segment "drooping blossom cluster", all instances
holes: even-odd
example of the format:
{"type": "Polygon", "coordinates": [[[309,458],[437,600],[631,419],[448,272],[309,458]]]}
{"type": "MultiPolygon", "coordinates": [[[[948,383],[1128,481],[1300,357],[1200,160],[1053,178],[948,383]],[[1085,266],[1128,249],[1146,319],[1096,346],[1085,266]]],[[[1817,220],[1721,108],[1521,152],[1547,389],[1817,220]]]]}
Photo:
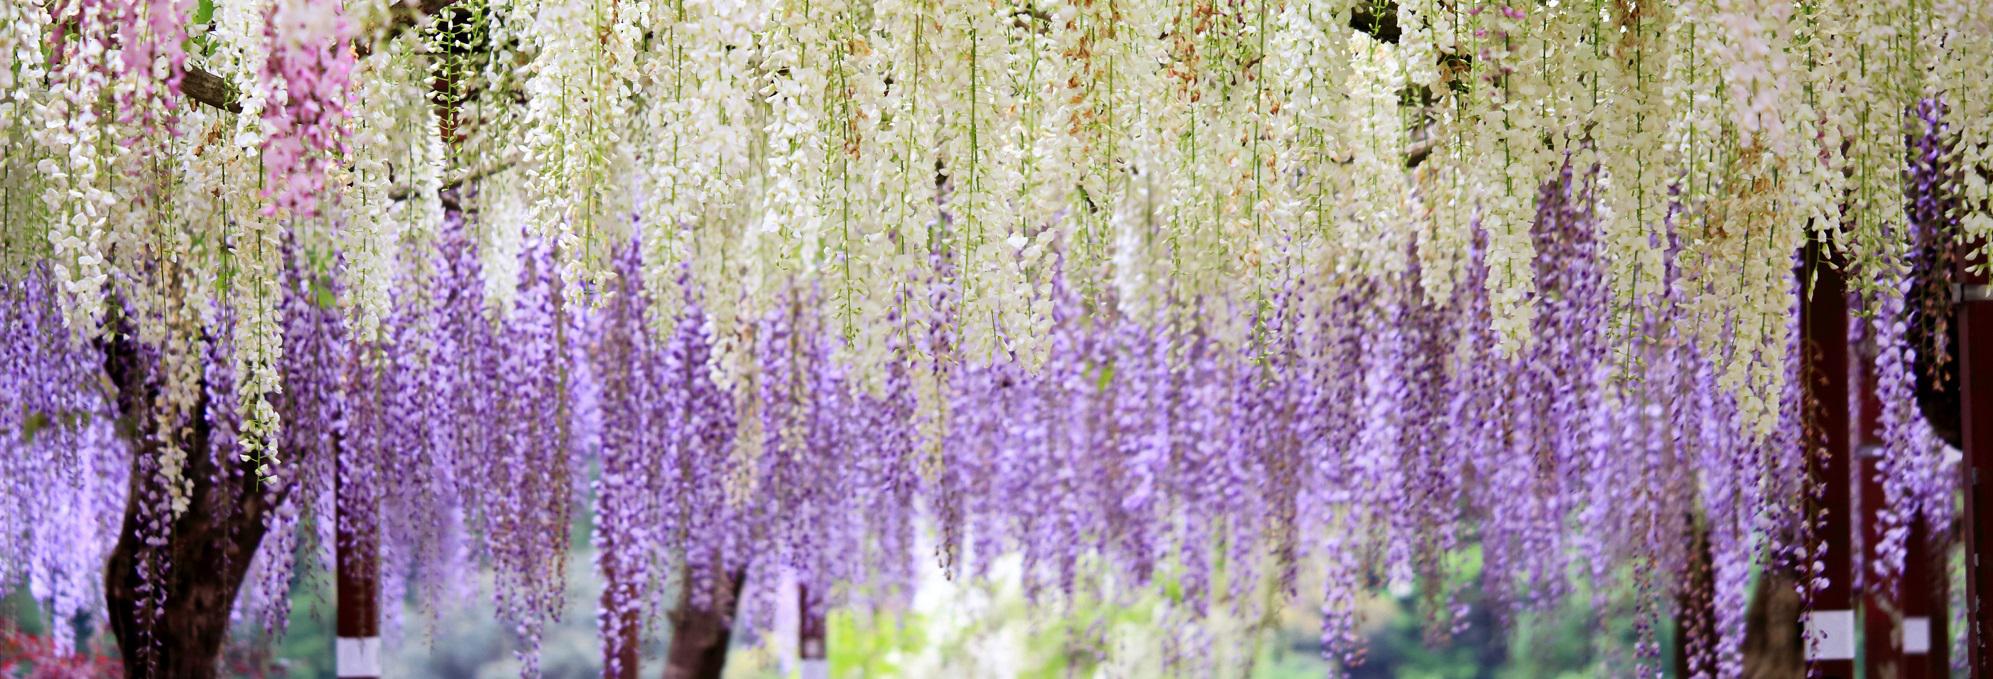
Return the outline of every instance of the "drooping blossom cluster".
{"type": "Polygon", "coordinates": [[[344,121],[347,110],[347,95],[354,58],[346,37],[351,32],[339,1],[333,0],[277,0],[268,17],[267,49],[262,78],[283,82],[282,94],[262,111],[265,133],[262,150],[269,214],[286,213],[307,216],[316,213],[328,170],[345,154],[344,121]]]}
{"type": "MultiPolygon", "coordinates": [[[[746,578],[754,615],[783,573],[812,585],[809,606],[887,605],[909,593],[920,534],[929,531],[946,566],[972,576],[1006,553],[1022,555],[1027,589],[1048,605],[1101,588],[1122,591],[1175,582],[1175,603],[1189,619],[1228,610],[1252,619],[1269,591],[1290,600],[1302,582],[1322,582],[1324,652],[1344,665],[1360,661],[1359,599],[1375,583],[1417,587],[1433,635],[1453,633],[1464,618],[1449,552],[1478,542],[1489,600],[1509,615],[1552,607],[1574,592],[1567,573],[1588,573],[1599,610],[1663,615],[1683,587],[1712,586],[1718,618],[1690,632],[1700,668],[1722,676],[1741,670],[1742,600],[1752,565],[1805,553],[1800,448],[1791,437],[1756,438],[1694,329],[1672,246],[1663,249],[1663,286],[1630,334],[1612,333],[1593,191],[1599,175],[1570,163],[1541,185],[1531,226],[1538,295],[1531,346],[1508,356],[1491,340],[1481,231],[1449,300],[1431,301],[1416,276],[1420,262],[1339,280],[1296,280],[1252,309],[1208,307],[1177,325],[1151,324],[1113,312],[1113,300],[1089,300],[1055,274],[1050,329],[1041,363],[966,358],[945,333],[955,283],[944,255],[904,300],[926,300],[929,332],[894,347],[877,390],[852,378],[837,323],[819,290],[796,288],[734,340],[753,352],[727,385],[700,286],[683,276],[676,305],[656,305],[636,272],[645,249],[638,238],[617,252],[620,273],[586,305],[567,306],[549,241],[523,234],[511,308],[494,310],[483,297],[478,223],[453,213],[433,244],[405,250],[379,340],[359,341],[346,329],[337,264],[294,252],[285,289],[284,441],[298,461],[280,469],[276,508],[251,588],[261,617],[275,625],[300,544],[379,554],[388,586],[436,593],[480,561],[497,571],[497,609],[517,629],[530,673],[542,624],[558,609],[571,509],[588,493],[596,513],[595,562],[609,584],[601,621],[609,658],[640,622],[676,604],[658,583],[682,582],[685,605],[716,606],[720,588],[746,578]],[[1204,319],[1244,313],[1253,336],[1240,347],[1215,337],[1204,319]],[[303,514],[336,515],[336,533],[318,539],[296,534],[303,514]],[[1673,575],[1710,567],[1708,585],[1673,575]],[[648,313],[675,313],[662,337],[648,313]],[[1689,546],[1707,540],[1706,563],[1689,546]]],[[[229,313],[223,312],[206,358],[214,446],[235,451],[229,313]]],[[[1652,638],[1638,646],[1637,663],[1655,662],[1652,638]]],[[[40,327],[60,328],[44,297],[40,327]]]]}
{"type": "Polygon", "coordinates": [[[1958,203],[1960,183],[1946,157],[1952,152],[1940,101],[1919,102],[1908,145],[1906,222],[1888,237],[1897,256],[1883,260],[1882,284],[1872,301],[1873,313],[1862,326],[1877,352],[1873,360],[1876,393],[1881,408],[1878,475],[1883,485],[1880,510],[1882,534],[1872,575],[1893,592],[1906,561],[1910,531],[1921,520],[1938,527],[1950,526],[1955,512],[1953,495],[1958,476],[1959,455],[1937,438],[1921,407],[1920,380],[1938,392],[1947,389],[1947,301],[1931,300],[1932,294],[1947,295],[1938,281],[1956,265],[1957,251],[1953,239],[1961,227],[1950,208],[1958,203]],[[1928,324],[1913,335],[1913,323],[1928,324]]]}
{"type": "MultiPolygon", "coordinates": [[[[0,363],[0,432],[0,520],[0,590],[25,585],[31,596],[56,620],[70,620],[80,615],[101,621],[102,566],[123,523],[127,476],[130,472],[130,451],[115,431],[116,409],[100,386],[101,359],[91,345],[70,334],[59,314],[55,279],[45,268],[22,279],[0,282],[0,332],[5,346],[0,363]]],[[[51,628],[57,651],[66,654],[74,649],[74,626],[57,624],[51,628]]]]}
{"type": "MultiPolygon", "coordinates": [[[[1542,210],[1533,220],[1543,295],[1531,352],[1505,357],[1481,337],[1489,302],[1477,287],[1483,260],[1475,255],[1454,301],[1430,303],[1410,277],[1383,277],[1325,290],[1299,283],[1252,315],[1261,340],[1234,351],[1193,323],[1176,329],[1093,312],[1059,279],[1048,351],[1037,371],[1012,362],[964,361],[951,367],[941,407],[947,419],[932,473],[921,473],[920,428],[908,376],[937,369],[900,358],[877,395],[846,382],[824,314],[807,291],[751,327],[757,358],[741,390],[722,390],[709,376],[708,323],[693,292],[662,345],[644,333],[648,290],[625,282],[605,300],[593,334],[603,472],[596,486],[598,564],[612,589],[601,618],[606,647],[625,642],[626,622],[655,612],[657,567],[684,578],[695,602],[732,578],[748,577],[764,597],[780,572],[832,586],[824,603],[862,605],[901,587],[915,529],[931,525],[944,563],[973,576],[1002,554],[1022,554],[1027,591],[1053,602],[1111,581],[1125,588],[1174,581],[1185,611],[1253,609],[1265,585],[1292,598],[1300,580],[1326,583],[1324,650],[1345,663],[1360,659],[1356,602],[1371,582],[1426,587],[1425,613],[1442,637],[1462,618],[1445,555],[1472,538],[1484,549],[1484,585],[1504,611],[1541,610],[1571,594],[1567,572],[1589,572],[1602,613],[1634,606],[1649,616],[1664,614],[1698,556],[1684,546],[1695,531],[1706,531],[1719,618],[1689,640],[1717,675],[1741,672],[1742,605],[1751,567],[1776,550],[1804,551],[1791,476],[1803,465],[1792,439],[1756,439],[1669,295],[1656,300],[1635,336],[1609,335],[1595,215],[1583,206],[1595,175],[1569,168],[1542,187],[1542,210]],[[1613,355],[1637,353],[1639,372],[1616,371],[1613,355]],[[1640,580],[1630,595],[1612,586],[1624,576],[1640,580]]],[[[1639,656],[1652,669],[1659,646],[1648,636],[1639,656]]],[[[638,261],[634,245],[620,257],[625,272],[638,261]]]]}

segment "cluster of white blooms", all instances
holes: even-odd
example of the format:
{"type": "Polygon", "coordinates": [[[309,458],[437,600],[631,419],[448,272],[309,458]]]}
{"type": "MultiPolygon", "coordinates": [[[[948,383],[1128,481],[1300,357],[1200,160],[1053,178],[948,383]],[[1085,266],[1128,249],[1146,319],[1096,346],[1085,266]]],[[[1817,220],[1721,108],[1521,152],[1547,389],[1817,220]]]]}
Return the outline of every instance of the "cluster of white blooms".
{"type": "MultiPolygon", "coordinates": [[[[240,438],[247,453],[267,466],[278,461],[276,442],[280,423],[273,400],[282,389],[277,365],[284,345],[278,310],[282,295],[285,226],[262,211],[260,152],[268,133],[263,111],[270,100],[283,97],[286,86],[283,80],[261,78],[269,56],[267,22],[272,4],[267,0],[218,3],[204,41],[210,47],[189,57],[191,62],[212,72],[233,85],[239,114],[225,114],[206,108],[187,111],[181,136],[193,141],[180,159],[180,211],[206,251],[191,260],[197,266],[190,279],[214,282],[216,299],[229,301],[236,311],[233,347],[238,410],[242,420],[240,438]]],[[[200,313],[211,313],[215,305],[200,304],[200,313]]]]}
{"type": "MultiPolygon", "coordinates": [[[[337,236],[344,259],[341,275],[355,338],[369,342],[381,341],[380,327],[389,310],[403,261],[416,265],[426,261],[426,251],[412,246],[404,257],[404,245],[426,245],[445,217],[438,196],[442,186],[443,142],[428,94],[429,74],[415,59],[416,35],[404,33],[355,70],[356,91],[351,134],[352,158],[342,223],[337,236]]],[[[406,292],[420,295],[420,288],[406,292]]]]}
{"type": "Polygon", "coordinates": [[[1740,417],[1755,430],[1769,432],[1777,422],[1787,346],[1783,328],[1791,311],[1792,252],[1802,244],[1804,233],[1800,224],[1779,212],[1780,192],[1773,186],[1781,179],[1772,169],[1773,156],[1755,148],[1740,150],[1735,172],[1720,194],[1712,197],[1707,217],[1684,226],[1690,247],[1680,256],[1682,287],[1702,292],[1685,300],[1697,322],[1692,329],[1699,342],[1717,358],[1722,369],[1717,382],[1736,396],[1740,417]]]}
{"type": "Polygon", "coordinates": [[[751,220],[743,236],[745,298],[748,311],[756,316],[771,309],[787,287],[786,283],[798,276],[819,277],[824,273],[829,228],[826,207],[833,129],[838,124],[825,113],[832,99],[830,67],[833,55],[844,49],[836,35],[838,3],[801,0],[778,2],[767,19],[768,31],[761,42],[762,97],[769,110],[763,130],[767,149],[764,209],[751,220]]]}
{"type": "MultiPolygon", "coordinates": [[[[1830,125],[1838,126],[1845,145],[1835,168],[1849,178],[1844,227],[1851,231],[1841,239],[1856,270],[1874,270],[1890,249],[1879,245],[1906,227],[1903,205],[1904,129],[1918,83],[1911,75],[1913,60],[1897,36],[1909,27],[1917,5],[1906,0],[1879,2],[1831,6],[1826,23],[1841,29],[1837,35],[1828,36],[1843,53],[1829,72],[1833,80],[1815,84],[1838,91],[1841,104],[1825,111],[1830,125]]],[[[1865,296],[1876,291],[1867,279],[1857,278],[1853,283],[1865,296]]]]}
{"type": "MultiPolygon", "coordinates": [[[[703,265],[696,278],[718,287],[734,279],[721,264],[729,239],[738,235],[747,206],[746,191],[752,172],[755,108],[758,86],[751,74],[751,49],[762,18],[750,3],[690,0],[654,10],[651,17],[649,51],[643,55],[642,95],[649,101],[642,118],[643,159],[648,181],[641,220],[645,282],[654,310],[651,320],[662,337],[670,332],[686,291],[679,289],[689,259],[703,265]]],[[[724,302],[724,288],[708,290],[710,302],[724,302]]]]}
{"type": "MultiPolygon", "coordinates": [[[[1309,83],[1281,101],[1283,110],[1293,112],[1291,151],[1268,149],[1298,176],[1299,183],[1292,195],[1300,223],[1295,240],[1304,244],[1306,254],[1300,262],[1282,265],[1277,277],[1298,279],[1403,274],[1407,269],[1411,243],[1410,175],[1404,171],[1403,153],[1410,136],[1398,108],[1398,93],[1406,80],[1395,47],[1349,30],[1340,19],[1317,20],[1292,8],[1280,19],[1277,40],[1267,54],[1281,80],[1309,83]]],[[[1277,223],[1260,227],[1278,233],[1277,223]]]]}
{"type": "Polygon", "coordinates": [[[1007,11],[990,11],[989,4],[972,0],[945,0],[939,3],[935,40],[939,59],[929,74],[939,116],[938,161],[945,178],[942,189],[948,219],[939,227],[940,246],[953,261],[960,297],[957,324],[959,346],[965,358],[975,359],[995,355],[1004,348],[1002,338],[1013,331],[1014,310],[1024,302],[1026,291],[1020,289],[1017,250],[1008,241],[1016,222],[1017,207],[1011,200],[1020,179],[1016,165],[1005,161],[1019,141],[1009,133],[1016,126],[1016,92],[1011,85],[1011,70],[1021,66],[1013,56],[1021,21],[1029,25],[1031,17],[1018,17],[1007,11]]]}
{"type": "MultiPolygon", "coordinates": [[[[194,481],[185,475],[189,455],[201,452],[195,436],[205,392],[202,370],[213,324],[212,305],[218,290],[208,276],[214,269],[200,240],[207,234],[188,221],[197,205],[172,199],[188,178],[162,161],[186,157],[190,141],[177,135],[139,136],[137,125],[105,124],[98,129],[107,138],[133,138],[134,144],[111,144],[104,138],[98,150],[107,192],[114,188],[132,187],[104,212],[102,251],[113,256],[107,263],[119,308],[119,326],[102,330],[151,348],[154,360],[143,377],[156,387],[144,416],[150,419],[150,430],[156,432],[157,468],[163,479],[170,511],[177,515],[189,506],[194,481]]],[[[148,73],[113,74],[113,80],[136,81],[148,73]]]]}
{"type": "Polygon", "coordinates": [[[1782,108],[1793,82],[1790,72],[1793,56],[1790,52],[1794,4],[1788,0],[1714,0],[1714,11],[1710,16],[1712,28],[1721,30],[1724,46],[1713,55],[1721,61],[1739,145],[1748,147],[1756,143],[1783,149],[1786,133],[1782,108]]]}
{"type": "MultiPolygon", "coordinates": [[[[866,256],[860,259],[879,285],[872,290],[875,305],[900,311],[894,320],[864,318],[888,330],[879,341],[891,338],[908,351],[919,348],[910,338],[924,335],[933,312],[923,285],[932,275],[929,269],[930,236],[939,220],[935,204],[935,92],[925,75],[938,58],[933,39],[935,9],[933,0],[882,0],[872,5],[879,32],[903,37],[871,44],[870,77],[882,87],[870,108],[870,131],[861,150],[871,153],[864,161],[870,175],[863,188],[875,198],[866,211],[875,226],[862,243],[866,256]]],[[[885,347],[866,347],[877,353],[885,347]]]]}
{"type": "Polygon", "coordinates": [[[23,135],[30,130],[28,125],[31,102],[42,90],[41,85],[45,77],[45,65],[40,56],[50,14],[31,3],[11,2],[0,7],[0,62],[9,66],[0,70],[0,152],[10,161],[31,151],[23,135]]]}
{"type": "Polygon", "coordinates": [[[1993,169],[1993,127],[1984,123],[1993,119],[1993,40],[1985,39],[1993,33],[1993,5],[1965,0],[1950,0],[1933,4],[1934,25],[1921,35],[1931,43],[1925,46],[1937,62],[1930,72],[1931,88],[1943,96],[1949,119],[1961,121],[1948,129],[1958,136],[1950,162],[1960,169],[1963,214],[1959,215],[1966,236],[1982,244],[1981,266],[1993,265],[1993,181],[1988,172],[1993,169]]]}
{"type": "Polygon", "coordinates": [[[1493,310],[1493,327],[1499,353],[1512,356],[1524,343],[1535,315],[1534,244],[1530,233],[1537,187],[1553,166],[1554,155],[1545,149],[1558,131],[1545,128],[1545,98],[1551,91],[1544,57],[1549,45],[1542,22],[1518,9],[1485,7],[1467,25],[1479,39],[1466,86],[1470,91],[1463,105],[1472,117],[1454,122],[1468,128],[1461,141],[1468,146],[1465,181],[1487,242],[1488,292],[1493,310]]]}
{"type": "MultiPolygon", "coordinates": [[[[1649,163],[1667,130],[1667,107],[1660,88],[1666,60],[1657,53],[1667,19],[1643,13],[1606,26],[1602,43],[1596,46],[1604,62],[1593,73],[1600,92],[1592,133],[1600,163],[1601,185],[1607,188],[1597,206],[1612,293],[1630,311],[1633,304],[1655,299],[1661,294],[1664,275],[1662,223],[1668,207],[1668,190],[1672,178],[1663,166],[1649,163]]],[[[1612,331],[1622,333],[1635,322],[1631,313],[1623,313],[1612,331]]]]}
{"type": "Polygon", "coordinates": [[[392,186],[395,180],[391,167],[399,165],[409,150],[397,114],[404,83],[397,75],[403,68],[394,63],[392,50],[386,58],[370,60],[355,70],[356,94],[352,119],[354,160],[346,181],[347,193],[344,197],[347,219],[339,233],[346,293],[340,301],[348,307],[354,337],[364,342],[377,342],[390,305],[391,268],[396,260],[400,223],[389,216],[392,186]]]}
{"type": "Polygon", "coordinates": [[[1343,142],[1350,153],[1348,164],[1351,183],[1341,192],[1348,204],[1339,223],[1345,225],[1340,234],[1347,244],[1341,249],[1354,258],[1351,268],[1366,275],[1392,277],[1405,273],[1411,234],[1405,208],[1408,185],[1402,157],[1407,138],[1397,103],[1397,93],[1406,81],[1393,46],[1380,44],[1363,34],[1351,34],[1346,38],[1351,53],[1347,84],[1347,125],[1343,142]]]}
{"type": "Polygon", "coordinates": [[[1107,232],[1112,254],[1108,269],[1117,308],[1134,317],[1150,317],[1168,301],[1172,230],[1162,225],[1183,211],[1179,206],[1186,181],[1179,179],[1179,169],[1191,163],[1183,161],[1196,142],[1185,119],[1185,102],[1190,98],[1180,80],[1190,75],[1177,70],[1171,44],[1147,37],[1174,34],[1174,13],[1162,2],[1130,2],[1124,16],[1128,23],[1115,30],[1126,42],[1114,45],[1121,48],[1114,79],[1128,94],[1115,113],[1119,126],[1120,147],[1128,172],[1122,192],[1099,199],[1112,206],[1107,232]]]}
{"type": "MultiPolygon", "coordinates": [[[[236,136],[241,117],[195,108],[182,117],[180,138],[189,141],[190,148],[178,155],[179,183],[175,200],[189,234],[211,229],[215,237],[201,239],[188,261],[191,281],[213,281],[214,301],[227,303],[234,309],[233,358],[238,413],[242,422],[238,437],[249,455],[268,464],[278,458],[276,444],[280,420],[273,401],[282,389],[278,366],[284,344],[279,308],[282,298],[282,273],[285,263],[283,227],[260,210],[257,151],[261,143],[236,136]]],[[[218,304],[201,304],[196,312],[204,314],[203,326],[219,329],[220,319],[211,317],[222,308],[218,304]]]]}
{"type": "MultiPolygon", "coordinates": [[[[1157,44],[1163,57],[1161,70],[1145,73],[1163,105],[1156,120],[1161,130],[1169,130],[1153,141],[1171,145],[1167,162],[1152,168],[1156,175],[1151,197],[1159,201],[1144,219],[1127,221],[1126,228],[1156,231],[1148,238],[1149,256],[1156,257],[1154,290],[1137,293],[1150,296],[1133,307],[1171,324],[1191,325],[1182,314],[1237,296],[1260,298],[1261,239],[1268,231],[1265,221],[1253,210],[1268,179],[1259,159],[1270,146],[1260,140],[1266,128],[1260,113],[1281,100],[1266,93],[1264,52],[1277,16],[1266,2],[1226,5],[1205,5],[1174,13],[1158,8],[1157,15],[1171,18],[1161,33],[1172,37],[1157,44]]],[[[1215,328],[1230,341],[1243,342],[1245,326],[1235,323],[1215,328]]]]}
{"type": "Polygon", "coordinates": [[[35,168],[48,184],[40,196],[50,220],[46,231],[50,249],[50,261],[62,296],[65,319],[73,330],[89,338],[100,333],[112,264],[107,260],[108,222],[117,197],[110,189],[108,148],[116,148],[107,129],[113,124],[99,115],[101,99],[108,92],[115,55],[107,43],[113,28],[103,4],[68,0],[57,4],[52,13],[56,21],[74,28],[53,45],[49,78],[50,94],[36,103],[37,137],[43,153],[35,168]]]}
{"type": "Polygon", "coordinates": [[[43,85],[47,80],[47,65],[41,57],[50,18],[48,10],[36,3],[10,2],[0,5],[0,269],[16,270],[43,256],[52,244],[42,228],[46,220],[39,213],[57,207],[31,198],[46,190],[51,179],[41,161],[46,150],[40,138],[42,125],[40,101],[51,94],[43,85]]]}
{"type": "Polygon", "coordinates": [[[1076,166],[1062,161],[1072,157],[1063,121],[1070,119],[1071,97],[1063,91],[1068,78],[1061,78],[1060,36],[1072,32],[1074,14],[1062,14],[1014,13],[1008,38],[1006,77],[1000,81],[1010,92],[1012,114],[995,131],[1002,142],[997,158],[1004,193],[994,196],[998,204],[1010,206],[1000,221],[993,221],[989,253],[995,264],[995,275],[979,286],[997,300],[1001,349],[1030,367],[1042,363],[1051,326],[1051,276],[1062,218],[1070,211],[1076,166]]]}
{"type": "Polygon", "coordinates": [[[481,237],[479,252],[480,268],[484,275],[483,297],[492,316],[499,317],[510,313],[521,278],[520,256],[524,244],[523,239],[531,228],[529,201],[534,199],[525,184],[525,173],[503,173],[480,186],[482,208],[479,213],[481,237]]]}
{"type": "Polygon", "coordinates": [[[523,138],[519,140],[531,192],[529,227],[553,243],[562,265],[562,288],[569,303],[581,299],[583,281],[599,286],[610,277],[609,250],[628,236],[629,184],[615,169],[634,166],[628,141],[632,95],[637,69],[635,46],[640,40],[644,18],[638,10],[605,0],[520,0],[509,8],[525,17],[511,26],[524,32],[519,37],[537,49],[525,86],[526,106],[523,138]]]}
{"type": "MultiPolygon", "coordinates": [[[[407,172],[404,199],[396,203],[390,211],[390,218],[401,222],[405,245],[421,247],[432,244],[436,228],[442,224],[447,214],[441,197],[445,187],[443,175],[447,152],[440,121],[433,113],[429,98],[419,89],[428,72],[418,64],[410,63],[410,75],[416,76],[405,91],[411,96],[404,101],[403,117],[407,172]]],[[[417,256],[406,258],[415,263],[427,263],[427,258],[417,256]]]]}

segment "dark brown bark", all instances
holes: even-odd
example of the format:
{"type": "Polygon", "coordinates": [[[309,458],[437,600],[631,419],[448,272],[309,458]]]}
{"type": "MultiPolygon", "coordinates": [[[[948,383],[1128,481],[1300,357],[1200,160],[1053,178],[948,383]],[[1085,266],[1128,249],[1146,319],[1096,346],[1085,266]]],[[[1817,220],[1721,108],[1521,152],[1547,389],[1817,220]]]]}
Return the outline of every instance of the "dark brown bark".
{"type": "Polygon", "coordinates": [[[189,99],[229,113],[241,113],[241,107],[234,87],[223,78],[198,66],[188,65],[181,80],[181,91],[189,99]]]}
{"type": "Polygon", "coordinates": [[[733,622],[745,577],[744,570],[730,573],[715,573],[711,577],[726,578],[714,589],[716,595],[710,606],[695,606],[689,585],[678,609],[671,613],[672,634],[663,675],[664,679],[719,679],[725,666],[733,622]]]}
{"type": "Polygon", "coordinates": [[[215,677],[234,601],[264,532],[269,499],[254,476],[207,454],[210,431],[205,419],[206,399],[200,400],[180,443],[189,453],[184,476],[193,481],[186,510],[171,520],[170,534],[162,546],[148,547],[145,526],[153,518],[144,507],[163,492],[151,462],[158,459],[162,447],[151,410],[158,389],[136,344],[126,336],[104,341],[105,371],[116,389],[122,431],[133,450],[129,498],[119,540],[106,567],[105,588],[110,625],[122,652],[127,677],[162,677],[196,679],[215,677]],[[142,609],[148,601],[148,583],[162,600],[155,618],[142,609]]]}
{"type": "Polygon", "coordinates": [[[1690,516],[1689,545],[1690,561],[1676,592],[1675,639],[1675,677],[1706,676],[1714,671],[1716,662],[1714,593],[1715,589],[1713,562],[1708,527],[1690,516]]]}
{"type": "Polygon", "coordinates": [[[1744,676],[1748,679],[1780,679],[1805,676],[1802,634],[1799,622],[1803,612],[1796,579],[1789,573],[1771,568],[1761,576],[1748,608],[1744,646],[1744,676]]]}
{"type": "Polygon", "coordinates": [[[808,584],[803,584],[798,586],[798,606],[799,618],[798,641],[798,657],[804,662],[827,660],[827,619],[821,601],[813,602],[808,584]]]}

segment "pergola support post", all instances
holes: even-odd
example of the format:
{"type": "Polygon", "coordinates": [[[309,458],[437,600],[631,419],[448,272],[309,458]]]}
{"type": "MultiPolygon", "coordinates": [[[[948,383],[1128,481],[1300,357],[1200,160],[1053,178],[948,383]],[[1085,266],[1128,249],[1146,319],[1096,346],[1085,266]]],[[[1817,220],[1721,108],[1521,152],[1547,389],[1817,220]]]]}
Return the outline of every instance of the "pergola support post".
{"type": "MultiPolygon", "coordinates": [[[[1993,487],[1988,486],[1988,474],[1993,474],[1993,288],[1984,274],[1973,274],[1969,258],[1960,258],[1953,297],[1956,305],[1958,366],[1963,463],[1961,468],[1965,499],[1962,531],[1965,542],[1967,646],[1969,673],[1974,679],[1993,679],[1993,667],[1989,667],[1987,635],[1993,612],[1984,600],[1993,589],[1993,567],[1986,563],[1989,555],[1985,510],[1993,505],[1993,487]]],[[[1984,249],[1967,244],[1964,252],[1980,252],[1984,249]]]]}

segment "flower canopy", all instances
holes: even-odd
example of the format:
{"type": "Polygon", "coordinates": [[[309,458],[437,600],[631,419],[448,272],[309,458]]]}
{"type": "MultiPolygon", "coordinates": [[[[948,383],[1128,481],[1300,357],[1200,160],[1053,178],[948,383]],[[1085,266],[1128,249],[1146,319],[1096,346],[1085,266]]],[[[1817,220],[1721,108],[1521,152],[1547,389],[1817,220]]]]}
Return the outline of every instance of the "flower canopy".
{"type": "MultiPolygon", "coordinates": [[[[999,554],[1020,553],[1031,592],[1169,586],[1188,621],[1220,608],[1247,612],[1322,586],[1325,654],[1356,660],[1356,596],[1379,582],[1419,585],[1434,630],[1460,619],[1449,553],[1480,544],[1483,586],[1509,611],[1551,606],[1587,578],[1601,608],[1657,618],[1686,581],[1690,533],[1708,534],[1718,621],[1698,642],[1718,675],[1741,672],[1742,600],[1754,566],[1777,565],[1819,588],[1799,312],[1823,271],[1847,283],[1880,392],[1890,553],[1873,577],[1895,578],[1910,521],[1950,521],[1954,464],[1915,406],[1920,373],[1948,348],[1927,291],[1960,260],[1983,266],[1993,228],[1993,6],[1979,0],[1759,0],[1496,2],[1473,0],[9,0],[0,9],[0,317],[0,430],[0,589],[23,583],[60,613],[93,609],[99,566],[123,529],[161,545],[201,502],[251,507],[261,535],[240,606],[280,626],[293,561],[312,547],[379,550],[387,582],[441,599],[480,563],[496,570],[495,606],[531,648],[559,600],[572,511],[589,504],[598,564],[611,578],[602,624],[666,606],[664,580],[683,577],[692,598],[785,569],[819,585],[811,605],[888,605],[912,587],[915,558],[974,575],[999,554]]],[[[140,560],[148,583],[174,566],[158,553],[140,560]]]]}

